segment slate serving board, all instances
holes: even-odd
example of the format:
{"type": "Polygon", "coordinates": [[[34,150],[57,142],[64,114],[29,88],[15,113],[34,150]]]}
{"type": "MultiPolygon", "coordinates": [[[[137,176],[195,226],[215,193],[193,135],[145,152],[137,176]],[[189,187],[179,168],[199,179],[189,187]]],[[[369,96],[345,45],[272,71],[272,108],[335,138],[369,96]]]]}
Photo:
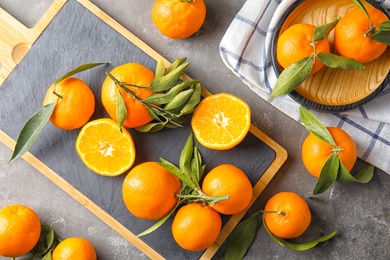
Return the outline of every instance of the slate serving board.
{"type": "MultiPolygon", "coordinates": [[[[119,31],[125,32],[123,28],[116,24],[89,2],[69,0],[62,7],[16,67],[5,80],[0,89],[0,140],[12,147],[23,125],[30,116],[41,107],[47,88],[60,76],[82,64],[94,62],[106,62],[110,63],[75,75],[91,86],[96,98],[96,109],[92,119],[108,117],[101,103],[100,96],[101,85],[105,78],[105,72],[123,63],[132,62],[141,63],[154,71],[157,57],[153,50],[147,48],[136,38],[124,37],[119,31]],[[112,28],[112,25],[118,26],[117,31],[112,28]]],[[[155,222],[138,219],[130,214],[122,201],[121,186],[126,174],[113,178],[97,175],[85,167],[79,158],[74,147],[79,130],[67,131],[60,130],[48,123],[29,152],[24,158],[55,182],[86,207],[152,258],[181,259],[207,259],[213,256],[244,213],[233,216],[222,216],[225,227],[216,243],[206,251],[192,252],[181,249],[173,240],[170,229],[171,219],[156,231],[139,239],[134,236],[151,226],[155,222]]],[[[254,199],[258,196],[285,160],[287,155],[284,149],[253,126],[249,134],[239,146],[229,151],[211,151],[200,146],[200,151],[206,165],[206,172],[222,163],[230,163],[239,167],[248,175],[254,188],[254,199]]],[[[189,121],[183,129],[168,129],[155,133],[140,133],[130,129],[135,142],[137,153],[135,165],[147,161],[157,161],[162,157],[178,165],[181,150],[191,132],[189,121]]]]}

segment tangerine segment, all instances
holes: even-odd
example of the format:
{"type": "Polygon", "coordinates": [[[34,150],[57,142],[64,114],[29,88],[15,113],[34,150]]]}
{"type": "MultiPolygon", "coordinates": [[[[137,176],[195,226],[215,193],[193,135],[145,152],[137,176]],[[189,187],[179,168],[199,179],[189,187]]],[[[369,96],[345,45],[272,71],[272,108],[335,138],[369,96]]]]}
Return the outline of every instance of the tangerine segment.
{"type": "Polygon", "coordinates": [[[107,118],[103,118],[92,121],[86,124],[81,130],[76,141],[76,151],[85,165],[90,169],[96,173],[107,176],[116,176],[121,174],[130,168],[134,163],[136,152],[132,136],[125,128],[122,128],[122,132],[120,132],[117,121],[107,118]]]}
{"type": "Polygon", "coordinates": [[[233,148],[241,142],[245,137],[249,130],[251,113],[248,104],[239,98],[231,94],[223,93],[208,96],[199,103],[193,114],[191,125],[196,138],[206,148],[217,150],[225,150],[233,148]]]}
{"type": "Polygon", "coordinates": [[[265,212],[264,219],[269,230],[275,235],[281,238],[288,239],[297,237],[303,234],[305,230],[309,227],[311,220],[311,213],[308,205],[304,199],[297,194],[292,192],[279,192],[269,199],[265,206],[265,212]]]}

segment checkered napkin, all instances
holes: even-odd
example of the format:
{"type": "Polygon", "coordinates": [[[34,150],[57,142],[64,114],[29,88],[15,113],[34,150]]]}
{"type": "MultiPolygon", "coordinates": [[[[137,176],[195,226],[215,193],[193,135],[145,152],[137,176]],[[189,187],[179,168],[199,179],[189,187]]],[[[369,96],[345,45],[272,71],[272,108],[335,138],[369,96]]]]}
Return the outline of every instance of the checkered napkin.
{"type": "MultiPolygon", "coordinates": [[[[274,86],[277,78],[273,69],[271,59],[271,38],[282,15],[296,0],[247,0],[243,7],[235,17],[221,41],[220,46],[220,54],[227,67],[236,75],[253,91],[268,102],[295,120],[299,121],[299,105],[287,95],[273,99],[269,99],[269,94],[274,86]]],[[[390,174],[390,85],[388,84],[380,94],[373,100],[358,108],[334,114],[315,111],[310,111],[327,126],[340,127],[353,136],[358,148],[358,157],[390,174]]],[[[381,5],[390,12],[390,0],[380,0],[381,5]]]]}

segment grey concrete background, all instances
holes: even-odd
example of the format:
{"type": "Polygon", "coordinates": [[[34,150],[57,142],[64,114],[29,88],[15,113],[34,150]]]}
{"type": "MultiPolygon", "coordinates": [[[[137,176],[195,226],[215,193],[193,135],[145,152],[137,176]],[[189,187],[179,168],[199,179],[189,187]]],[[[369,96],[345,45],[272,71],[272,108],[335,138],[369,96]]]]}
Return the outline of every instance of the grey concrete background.
{"type": "MultiPolygon", "coordinates": [[[[186,56],[191,63],[187,72],[189,76],[202,80],[202,85],[212,92],[228,92],[243,98],[251,107],[252,123],[288,150],[289,158],[267,187],[251,211],[260,210],[272,195],[280,191],[293,191],[303,196],[309,195],[314,187],[316,180],[304,170],[300,157],[300,147],[307,133],[303,127],[258,97],[225,67],[219,55],[218,48],[219,43],[230,23],[245,1],[241,0],[206,0],[207,14],[205,24],[197,34],[190,38],[177,41],[166,38],[160,34],[151,21],[150,15],[154,1],[120,0],[93,0],[91,1],[171,62],[179,57],[186,56]]],[[[307,200],[313,215],[312,225],[299,241],[306,241],[332,231],[338,227],[339,233],[331,240],[305,252],[296,252],[280,246],[270,239],[263,228],[259,228],[254,243],[244,259],[390,259],[390,175],[378,170],[370,183],[365,185],[355,184],[335,183],[328,191],[314,199],[307,200]]],[[[95,246],[99,259],[148,259],[145,255],[128,242],[24,161],[20,160],[10,165],[6,164],[12,152],[4,145],[0,143],[0,207],[13,203],[23,203],[35,209],[44,223],[52,225],[60,237],[83,236],[89,239],[95,246]]],[[[0,0],[0,7],[6,10],[28,27],[32,27],[54,0],[0,0]]]]}

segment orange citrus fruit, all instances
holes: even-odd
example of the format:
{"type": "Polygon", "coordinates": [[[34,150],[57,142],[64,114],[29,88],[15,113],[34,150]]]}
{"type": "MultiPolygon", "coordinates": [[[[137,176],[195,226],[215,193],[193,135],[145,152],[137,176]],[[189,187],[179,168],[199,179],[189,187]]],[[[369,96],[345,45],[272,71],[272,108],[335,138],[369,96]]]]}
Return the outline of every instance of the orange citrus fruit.
{"type": "Polygon", "coordinates": [[[338,147],[334,147],[318,138],[312,134],[309,134],[304,141],[302,145],[302,160],[304,165],[310,174],[318,178],[325,163],[329,159],[332,154],[332,150],[339,149],[341,150],[337,156],[349,172],[352,169],[357,159],[357,148],[355,143],[353,139],[343,130],[339,128],[333,127],[328,127],[328,129],[335,142],[338,147]]]}
{"type": "Polygon", "coordinates": [[[24,205],[9,205],[4,207],[0,211],[0,256],[9,257],[18,257],[26,254],[34,248],[39,239],[41,230],[41,224],[38,216],[34,210],[24,205]]]}
{"type": "Polygon", "coordinates": [[[181,183],[179,179],[161,166],[156,162],[145,162],[134,167],[127,175],[122,186],[122,194],[125,205],[130,212],[137,217],[150,220],[159,220],[172,210],[179,200],[175,195],[180,193],[181,187],[181,183]]]}
{"type": "Polygon", "coordinates": [[[225,93],[220,93],[218,94],[208,96],[199,103],[193,114],[191,123],[194,134],[197,140],[206,148],[217,150],[225,150],[233,148],[243,140],[247,134],[249,130],[251,122],[251,116],[250,109],[247,103],[241,99],[231,94],[225,93]]]}
{"type": "MultiPolygon", "coordinates": [[[[134,98],[133,95],[127,92],[123,89],[115,84],[115,83],[111,78],[107,76],[103,83],[102,88],[101,95],[103,106],[111,118],[117,121],[117,113],[116,115],[118,88],[123,97],[127,111],[127,117],[122,125],[128,128],[135,128],[146,124],[153,120],[149,114],[145,105],[134,98]]],[[[137,63],[127,63],[116,67],[109,73],[119,81],[125,83],[148,88],[151,84],[154,78],[154,73],[146,67],[137,63]]],[[[136,97],[140,99],[145,99],[154,93],[153,91],[148,89],[135,87],[136,86],[125,86],[131,90],[136,97]]]]}
{"type": "Polygon", "coordinates": [[[51,103],[57,103],[53,112],[50,118],[50,122],[58,128],[66,130],[72,130],[84,126],[89,120],[93,114],[95,109],[95,98],[93,93],[87,84],[83,81],[76,78],[70,77],[61,81],[56,85],[51,85],[47,91],[44,100],[44,105],[51,103]]]}
{"type": "Polygon", "coordinates": [[[121,133],[117,122],[108,118],[104,118],[91,121],[82,128],[76,140],[76,150],[80,158],[87,167],[96,173],[106,176],[116,176],[121,174],[128,170],[133,164],[135,160],[136,152],[133,139],[130,133],[123,127],[121,133]]]}
{"type": "Polygon", "coordinates": [[[264,219],[267,226],[271,233],[281,238],[288,239],[297,237],[303,234],[305,230],[309,227],[311,220],[311,213],[308,205],[305,200],[297,194],[292,192],[279,192],[272,197],[268,200],[265,206],[264,212],[264,219]]]}
{"type": "Polygon", "coordinates": [[[222,222],[221,217],[218,212],[217,212],[209,206],[198,203],[192,203],[184,206],[179,209],[174,217],[171,228],[174,239],[178,244],[178,245],[187,250],[194,251],[198,251],[206,249],[214,243],[218,237],[222,226],[222,222]]]}
{"type": "MultiPolygon", "coordinates": [[[[311,56],[314,52],[318,53],[323,52],[327,53],[330,52],[330,47],[328,39],[326,38],[322,40],[314,42],[315,48],[312,45],[313,37],[315,26],[310,24],[301,23],[295,24],[286,29],[279,37],[277,41],[277,47],[276,56],[279,63],[281,67],[286,68],[291,65],[304,58],[311,56]]],[[[311,74],[315,73],[325,65],[317,58],[316,58],[312,69],[311,74]]]]}
{"type": "Polygon", "coordinates": [[[206,195],[213,196],[224,196],[229,195],[229,199],[218,202],[212,206],[217,212],[224,214],[235,214],[241,212],[250,204],[252,197],[252,186],[246,174],[242,170],[231,164],[222,164],[212,169],[205,177],[202,184],[202,190],[206,195]]]}
{"type": "MultiPolygon", "coordinates": [[[[385,52],[387,45],[383,43],[377,42],[368,37],[371,34],[365,35],[370,30],[370,22],[368,18],[360,8],[355,7],[343,16],[335,27],[334,38],[335,50],[341,55],[350,58],[352,58],[362,63],[366,63],[374,60],[380,56],[385,52]]],[[[386,15],[383,12],[368,4],[365,4],[365,8],[369,14],[371,21],[371,26],[377,26],[388,19],[386,15]]]]}
{"type": "Polygon", "coordinates": [[[152,10],[152,19],[155,25],[160,31],[164,35],[172,39],[180,39],[187,38],[199,31],[204,22],[206,15],[206,6],[203,0],[156,0],[152,10]]]}
{"type": "Polygon", "coordinates": [[[87,239],[79,237],[72,237],[64,240],[57,245],[54,250],[52,254],[52,259],[55,260],[96,260],[97,258],[96,252],[93,246],[87,239]]]}

